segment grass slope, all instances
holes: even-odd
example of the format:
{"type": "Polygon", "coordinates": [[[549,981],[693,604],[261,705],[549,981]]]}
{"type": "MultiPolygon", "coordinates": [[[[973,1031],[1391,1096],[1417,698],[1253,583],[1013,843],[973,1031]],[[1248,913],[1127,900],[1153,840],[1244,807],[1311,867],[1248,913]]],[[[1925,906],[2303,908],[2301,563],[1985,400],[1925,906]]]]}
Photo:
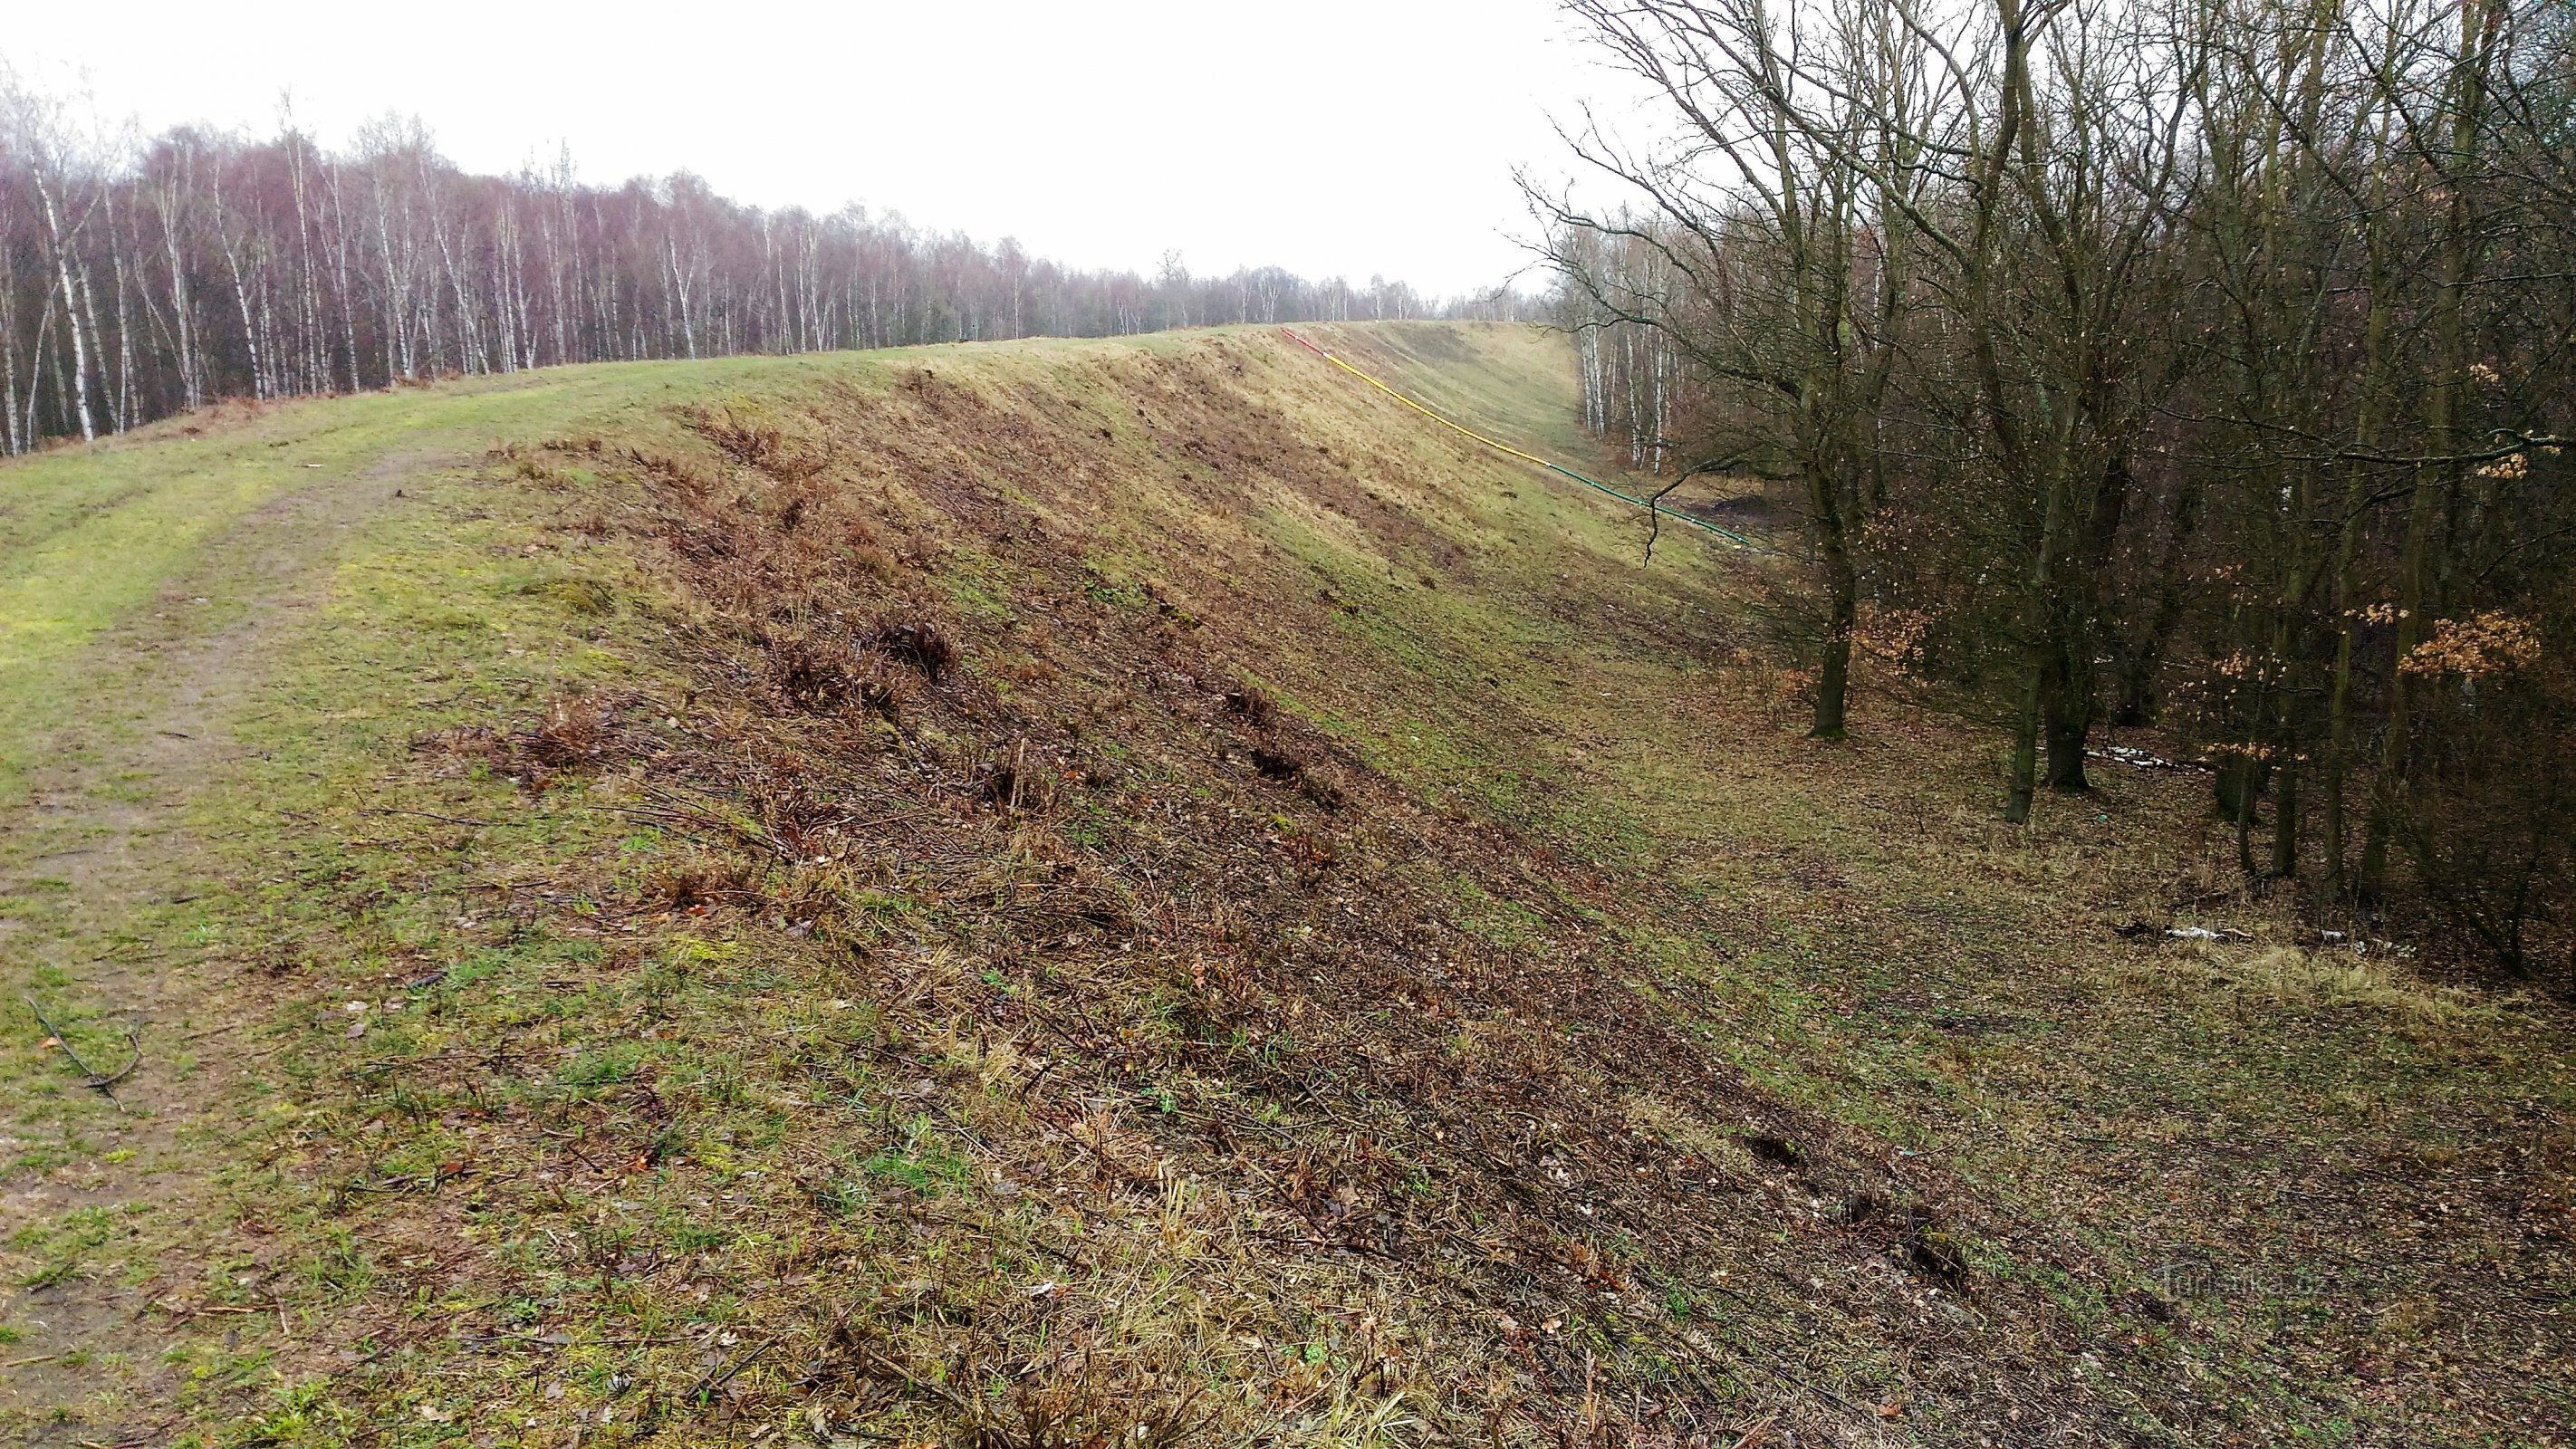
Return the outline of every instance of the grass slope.
{"type": "MultiPolygon", "coordinates": [[[[2570,1415],[2568,1023],[2547,1004],[2416,979],[2391,953],[2303,946],[2275,910],[2237,899],[2191,782],[2125,774],[2018,833],[1993,824],[1993,745],[1869,701],[1848,744],[1808,743],[1765,631],[1775,567],[1682,535],[1642,562],[1635,515],[1434,429],[1272,333],[1248,331],[840,357],[596,368],[209,418],[0,470],[0,747],[16,802],[0,868],[11,968],[93,1064],[144,1049],[117,1102],[80,1088],[31,1024],[7,1041],[11,1425],[32,1437],[249,1443],[1138,1442],[2555,1443],[2570,1415]],[[2177,914],[2243,934],[2192,942],[2114,929],[2177,914]]],[[[1320,330],[1322,342],[1437,406],[1546,453],[1584,459],[1561,342],[1517,328],[1412,324],[1320,330]]]]}

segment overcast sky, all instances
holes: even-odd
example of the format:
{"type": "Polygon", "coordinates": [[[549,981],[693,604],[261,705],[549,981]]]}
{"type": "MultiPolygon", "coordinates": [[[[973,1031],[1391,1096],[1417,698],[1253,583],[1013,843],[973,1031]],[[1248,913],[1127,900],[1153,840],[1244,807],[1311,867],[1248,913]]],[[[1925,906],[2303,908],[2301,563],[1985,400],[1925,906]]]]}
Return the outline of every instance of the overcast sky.
{"type": "Polygon", "coordinates": [[[717,0],[688,4],[459,0],[403,5],[101,1],[92,5],[17,6],[4,52],[26,82],[55,92],[85,87],[107,120],[135,117],[148,131],[192,121],[267,131],[286,92],[306,129],[337,145],[364,119],[391,111],[422,116],[452,159],[472,170],[509,170],[568,144],[586,181],[688,169],[740,201],[830,209],[850,200],[989,242],[1015,235],[1030,251],[1076,265],[1153,269],[1168,248],[1197,273],[1272,262],[1310,276],[1386,274],[1440,295],[1495,286],[1525,261],[1512,239],[1528,231],[1510,173],[1516,164],[1561,177],[1569,168],[1548,119],[1624,93],[1545,0],[1091,0],[810,4],[717,0]]]}

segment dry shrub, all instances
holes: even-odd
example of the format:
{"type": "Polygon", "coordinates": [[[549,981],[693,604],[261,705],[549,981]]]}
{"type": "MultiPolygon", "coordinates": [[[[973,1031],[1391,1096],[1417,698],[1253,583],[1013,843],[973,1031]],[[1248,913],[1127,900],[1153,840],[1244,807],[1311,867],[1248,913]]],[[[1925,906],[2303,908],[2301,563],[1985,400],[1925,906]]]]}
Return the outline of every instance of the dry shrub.
{"type": "Polygon", "coordinates": [[[1276,723],[1279,713],[1275,700],[1257,685],[1248,681],[1224,694],[1224,704],[1227,711],[1240,717],[1256,727],[1267,728],[1276,723]]]}
{"type": "Polygon", "coordinates": [[[646,452],[631,445],[617,449],[613,455],[621,467],[620,471],[631,480],[660,487],[671,499],[695,508],[703,508],[719,482],[683,457],[646,452]]]}
{"type": "Polygon", "coordinates": [[[2420,677],[2422,707],[2412,766],[2396,795],[2395,834],[2407,851],[2428,906],[2457,936],[2509,972],[2532,976],[2546,965],[2576,966],[2567,933],[2576,909],[2570,842],[2576,827],[2576,672],[2562,651],[2546,651],[2529,625],[2485,617],[2436,635],[2441,652],[2418,651],[2404,667],[2420,677]]]}
{"type": "Polygon", "coordinates": [[[901,564],[895,553],[884,546],[874,531],[861,519],[849,518],[842,522],[840,544],[850,563],[866,574],[878,580],[891,580],[900,573],[901,564]]]}
{"type": "Polygon", "coordinates": [[[1107,1449],[1111,1446],[1163,1449],[1189,1441],[1209,1416],[1199,1409],[1197,1388],[1160,1385],[1153,1374],[1130,1367],[1122,1372],[1096,1373],[1085,1363],[1067,1377],[1015,1385],[1007,1407],[979,1399],[966,1434],[972,1449],[1107,1449]]]}
{"type": "Polygon", "coordinates": [[[464,761],[481,761],[497,768],[506,766],[511,751],[503,735],[490,725],[469,724],[444,728],[415,737],[409,745],[413,754],[425,757],[443,757],[451,763],[439,771],[444,775],[455,775],[464,761]]]}
{"type": "MultiPolygon", "coordinates": [[[[1266,736],[1253,742],[1248,754],[1257,772],[1268,780],[1297,786],[1310,801],[1328,810],[1341,810],[1350,797],[1344,787],[1317,768],[1315,763],[1279,741],[1274,732],[1285,718],[1274,698],[1251,681],[1245,681],[1223,694],[1224,710],[1266,736]]],[[[1332,852],[1326,851],[1322,858],[1329,861],[1332,852]]]]}
{"type": "Polygon", "coordinates": [[[642,908],[680,911],[755,903],[762,899],[765,882],[761,870],[740,857],[705,852],[657,864],[647,871],[637,889],[637,901],[642,908]]]}
{"type": "Polygon", "coordinates": [[[807,760],[790,751],[771,751],[736,772],[736,784],[752,815],[771,838],[800,854],[811,851],[813,837],[844,817],[843,802],[820,785],[807,760]]]}
{"type": "Polygon", "coordinates": [[[611,739],[609,710],[593,700],[578,696],[558,696],[549,702],[543,722],[520,738],[520,748],[527,757],[550,769],[563,769],[596,762],[604,754],[611,739]]]}
{"type": "MultiPolygon", "coordinates": [[[[775,873],[765,885],[762,906],[799,934],[810,933],[817,923],[834,918],[846,911],[851,887],[847,868],[836,864],[808,865],[775,873]]],[[[852,938],[846,943],[854,956],[865,959],[865,944],[852,938]]]]}
{"type": "Polygon", "coordinates": [[[1339,812],[1348,805],[1351,797],[1343,785],[1319,769],[1310,766],[1301,772],[1298,786],[1307,799],[1325,810],[1339,812]]]}
{"type": "Polygon", "coordinates": [[[970,791],[976,799],[1013,811],[1043,811],[1055,803],[1058,782],[1040,762],[1031,759],[1026,741],[1018,742],[1005,754],[998,754],[974,771],[970,791]]]}
{"type": "Polygon", "coordinates": [[[540,787],[555,772],[595,766],[615,748],[615,703],[575,693],[550,698],[537,721],[505,732],[488,725],[466,725],[438,731],[414,740],[411,747],[417,755],[443,755],[457,761],[478,760],[494,772],[528,780],[540,787]]]}
{"type": "Polygon", "coordinates": [[[1256,770],[1266,778],[1283,782],[1299,781],[1306,773],[1306,763],[1294,754],[1267,744],[1256,744],[1249,753],[1256,770]]]}
{"type": "Polygon", "coordinates": [[[736,462],[781,482],[803,483],[819,475],[825,463],[821,455],[787,438],[779,426],[744,416],[740,410],[730,407],[720,410],[695,410],[686,416],[687,424],[736,462]]]}
{"type": "Polygon", "coordinates": [[[900,682],[881,652],[863,648],[845,635],[830,629],[765,631],[759,641],[768,684],[779,698],[798,711],[822,712],[857,706],[895,718],[902,706],[900,682]]]}
{"type": "Polygon", "coordinates": [[[543,459],[544,448],[532,450],[510,441],[487,451],[486,460],[496,465],[505,466],[511,476],[536,485],[545,491],[562,492],[571,488],[576,481],[573,477],[554,468],[543,459]]]}
{"type": "Polygon", "coordinates": [[[953,643],[937,624],[923,615],[881,622],[866,637],[867,646],[917,670],[931,683],[936,684],[957,664],[957,651],[953,643]]]}

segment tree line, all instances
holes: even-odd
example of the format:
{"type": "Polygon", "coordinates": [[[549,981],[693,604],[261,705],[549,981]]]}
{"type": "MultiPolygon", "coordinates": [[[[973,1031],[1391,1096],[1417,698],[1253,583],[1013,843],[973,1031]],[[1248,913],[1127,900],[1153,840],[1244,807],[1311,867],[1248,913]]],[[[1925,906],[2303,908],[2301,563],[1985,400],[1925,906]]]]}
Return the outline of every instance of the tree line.
{"type": "Polygon", "coordinates": [[[17,454],[58,436],[92,439],[221,398],[352,392],[441,375],[507,372],[561,363],[811,351],[1046,335],[1097,336],[1226,323],[1517,315],[1527,304],[1510,293],[1438,303],[1400,282],[1309,281],[1272,266],[1196,277],[1169,255],[1156,273],[1074,269],[1027,255],[1014,240],[990,246],[853,206],[828,215],[739,205],[688,174],[601,187],[580,182],[569,158],[511,176],[471,175],[443,158],[418,120],[367,125],[347,148],[331,151],[290,123],[262,140],[191,127],[140,140],[79,124],[69,104],[0,77],[0,445],[17,454]]]}
{"type": "Polygon", "coordinates": [[[2295,883],[2323,910],[2420,903],[2509,967],[2566,960],[2570,825],[2576,825],[2575,500],[2569,489],[2576,382],[2576,8],[2534,0],[1568,0],[1593,38],[1660,98],[1662,131],[1642,143],[1584,129],[1574,151],[1623,198],[1608,211],[1532,188],[1548,226],[1560,317],[1606,365],[1592,424],[1620,444],[1651,436],[1672,470],[1728,467],[1761,476],[1802,525],[1812,585],[1816,735],[1842,734],[1856,653],[1889,685],[1990,719],[2008,742],[2002,813],[2026,822],[2043,790],[2082,792],[2104,726],[2161,723],[2202,749],[2245,876],[2261,890],[2295,883]],[[1663,350],[1676,380],[1639,387],[1637,359],[1663,350]]]}

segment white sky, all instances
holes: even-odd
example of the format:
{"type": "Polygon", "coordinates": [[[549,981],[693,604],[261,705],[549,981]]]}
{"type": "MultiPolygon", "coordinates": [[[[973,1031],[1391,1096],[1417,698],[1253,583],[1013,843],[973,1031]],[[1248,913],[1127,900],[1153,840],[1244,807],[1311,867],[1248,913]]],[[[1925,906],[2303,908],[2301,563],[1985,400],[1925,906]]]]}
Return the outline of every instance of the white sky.
{"type": "Polygon", "coordinates": [[[1312,277],[1382,273],[1438,295],[1495,286],[1525,260],[1510,238],[1528,233],[1511,168],[1562,178],[1571,168],[1547,118],[1624,90],[1573,37],[1550,0],[1069,0],[626,3],[464,0],[401,4],[99,0],[90,5],[15,5],[4,54],[27,84],[58,93],[85,88],[104,119],[136,118],[149,131],[188,121],[267,132],[287,90],[305,127],[336,146],[364,119],[391,111],[422,116],[449,157],[472,170],[510,170],[568,143],[585,181],[693,170],[739,201],[830,210],[849,200],[988,242],[1015,235],[1030,252],[1076,265],[1154,269],[1169,248],[1195,273],[1273,262],[1312,277]]]}

